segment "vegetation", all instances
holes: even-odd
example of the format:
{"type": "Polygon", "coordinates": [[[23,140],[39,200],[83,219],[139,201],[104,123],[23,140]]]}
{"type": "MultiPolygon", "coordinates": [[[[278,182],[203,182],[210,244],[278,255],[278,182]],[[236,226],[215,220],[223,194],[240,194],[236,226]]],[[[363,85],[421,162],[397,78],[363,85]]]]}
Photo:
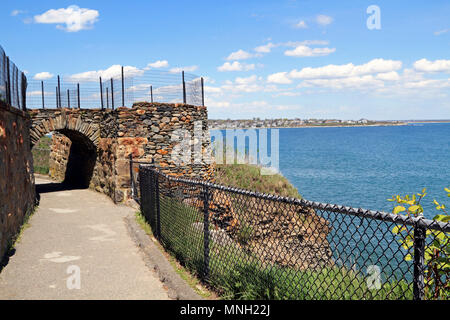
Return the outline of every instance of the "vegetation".
{"type": "Polygon", "coordinates": [[[235,187],[257,191],[263,193],[275,194],[288,197],[301,198],[301,196],[296,188],[283,176],[279,174],[269,175],[261,175],[260,172],[261,168],[255,165],[247,164],[222,164],[216,165],[215,180],[216,183],[235,187]]]}
{"type": "Polygon", "coordinates": [[[32,152],[33,156],[34,172],[42,174],[48,174],[49,170],[49,160],[50,154],[51,138],[47,136],[43,136],[39,141],[38,144],[33,147],[32,152]]]}
{"type": "MultiPolygon", "coordinates": [[[[450,297],[450,233],[441,231],[428,229],[426,232],[426,245],[424,257],[425,259],[425,294],[428,299],[435,299],[446,298],[450,297]]],[[[426,189],[423,189],[421,193],[410,195],[403,197],[396,195],[387,200],[397,203],[393,210],[394,215],[404,212],[409,216],[416,217],[423,217],[423,208],[420,202],[426,195],[426,189]]],[[[414,237],[414,228],[403,225],[399,225],[393,228],[392,232],[397,235],[402,246],[408,253],[405,257],[406,262],[413,259],[414,237]]],[[[438,214],[434,216],[433,220],[447,223],[450,222],[450,216],[447,212],[444,204],[441,204],[434,200],[438,214]]],[[[445,188],[448,197],[450,197],[450,188],[445,188]]]]}
{"type": "MultiPolygon", "coordinates": [[[[201,296],[206,299],[210,298],[214,295],[207,290],[201,285],[200,281],[181,265],[177,261],[174,257],[166,253],[166,257],[176,273],[189,285],[201,296]]],[[[152,231],[150,226],[140,211],[135,213],[135,218],[137,222],[146,233],[148,235],[152,235],[152,231]]],[[[162,249],[161,245],[157,242],[155,242],[158,246],[162,249]]]]}
{"type": "MultiPolygon", "coordinates": [[[[319,270],[303,270],[266,263],[253,254],[245,250],[236,242],[229,242],[225,244],[219,240],[210,238],[209,245],[209,266],[210,270],[207,283],[224,299],[412,299],[412,284],[405,281],[388,282],[383,284],[380,289],[370,289],[365,276],[348,268],[335,266],[324,267],[319,270]]],[[[171,198],[161,195],[160,199],[161,215],[161,230],[163,247],[169,252],[188,270],[201,279],[204,278],[203,214],[193,207],[178,202],[171,198]]]]}

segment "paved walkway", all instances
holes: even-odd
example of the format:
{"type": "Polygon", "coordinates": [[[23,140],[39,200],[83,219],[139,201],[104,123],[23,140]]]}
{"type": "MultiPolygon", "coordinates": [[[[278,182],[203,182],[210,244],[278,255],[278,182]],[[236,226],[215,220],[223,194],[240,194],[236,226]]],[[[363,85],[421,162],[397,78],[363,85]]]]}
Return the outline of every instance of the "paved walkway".
{"type": "Polygon", "coordinates": [[[57,185],[41,178],[36,178],[36,183],[47,192],[41,194],[40,205],[30,220],[30,226],[23,233],[20,241],[16,246],[16,251],[0,274],[0,299],[168,299],[167,291],[154,273],[147,268],[137,247],[127,232],[124,217],[135,213],[133,209],[123,206],[114,205],[108,197],[90,190],[59,190],[57,185]]]}

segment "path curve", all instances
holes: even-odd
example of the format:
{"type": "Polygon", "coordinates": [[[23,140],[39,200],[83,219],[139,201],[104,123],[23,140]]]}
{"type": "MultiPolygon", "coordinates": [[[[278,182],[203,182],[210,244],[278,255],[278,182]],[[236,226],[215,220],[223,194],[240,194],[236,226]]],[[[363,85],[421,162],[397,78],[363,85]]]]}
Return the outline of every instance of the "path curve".
{"type": "Polygon", "coordinates": [[[126,206],[116,205],[106,196],[92,190],[54,190],[57,185],[43,178],[36,178],[36,184],[46,188],[48,192],[42,193],[39,206],[29,222],[30,226],[25,229],[16,248],[15,254],[10,257],[9,262],[0,273],[0,299],[168,299],[168,293],[153,271],[149,270],[142,258],[141,253],[128,233],[124,219],[127,215],[133,215],[135,210],[126,206]]]}

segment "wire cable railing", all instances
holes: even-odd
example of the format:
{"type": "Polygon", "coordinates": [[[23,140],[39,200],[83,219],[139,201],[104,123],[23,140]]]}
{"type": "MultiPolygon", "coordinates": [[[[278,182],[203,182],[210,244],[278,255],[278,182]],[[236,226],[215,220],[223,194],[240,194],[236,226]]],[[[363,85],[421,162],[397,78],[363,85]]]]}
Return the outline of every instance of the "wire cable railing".
{"type": "Polygon", "coordinates": [[[184,103],[199,106],[204,106],[204,91],[203,78],[183,72],[175,73],[169,71],[155,70],[129,70],[125,67],[121,67],[119,72],[117,72],[110,77],[100,76],[74,76],[62,77],[58,75],[55,79],[43,80],[29,80],[27,95],[29,108],[89,108],[114,109],[121,106],[130,107],[137,102],[184,103]]]}

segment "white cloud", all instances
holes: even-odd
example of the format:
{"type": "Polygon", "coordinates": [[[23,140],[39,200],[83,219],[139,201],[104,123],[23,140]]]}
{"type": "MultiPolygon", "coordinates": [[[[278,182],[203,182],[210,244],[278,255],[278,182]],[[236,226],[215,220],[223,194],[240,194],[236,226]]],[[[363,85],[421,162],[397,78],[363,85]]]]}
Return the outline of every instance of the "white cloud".
{"type": "Polygon", "coordinates": [[[295,28],[302,29],[304,29],[308,27],[305,21],[303,20],[299,21],[299,22],[295,24],[295,28]]]}
{"type": "Polygon", "coordinates": [[[426,59],[421,59],[413,63],[414,69],[420,72],[434,73],[435,72],[445,72],[450,73],[450,60],[440,60],[430,61],[426,59]]]}
{"type": "Polygon", "coordinates": [[[449,29],[437,30],[439,31],[434,32],[434,35],[438,36],[442,34],[448,33],[450,31],[450,27],[449,29]]]}
{"type": "Polygon", "coordinates": [[[400,78],[399,74],[395,71],[391,71],[391,72],[380,73],[376,75],[376,78],[380,80],[387,81],[396,81],[400,80],[400,78]]]}
{"type": "Polygon", "coordinates": [[[169,72],[174,73],[181,73],[183,71],[188,72],[192,72],[198,69],[198,66],[196,65],[192,65],[194,66],[177,67],[170,69],[169,72]]]}
{"type": "Polygon", "coordinates": [[[16,16],[20,14],[26,13],[26,11],[20,10],[14,10],[11,12],[11,16],[16,16]]]}
{"type": "MultiPolygon", "coordinates": [[[[29,97],[36,96],[42,96],[42,91],[40,90],[36,90],[34,91],[27,91],[27,96],[31,96],[29,97]]],[[[55,93],[53,92],[44,91],[44,94],[45,96],[52,95],[55,93]]]]}
{"type": "Polygon", "coordinates": [[[151,68],[164,68],[169,66],[169,64],[167,60],[159,60],[152,63],[148,63],[146,68],[143,68],[147,70],[151,68]]]}
{"type": "Polygon", "coordinates": [[[336,51],[336,49],[334,48],[311,48],[305,45],[300,45],[295,48],[295,49],[291,50],[287,50],[284,54],[287,56],[300,57],[306,57],[323,56],[328,55],[336,51]]]}
{"type": "Polygon", "coordinates": [[[287,76],[287,72],[280,72],[269,75],[267,78],[267,82],[271,83],[284,84],[288,84],[292,83],[292,80],[287,76]]]}
{"type": "Polygon", "coordinates": [[[34,20],[36,23],[51,24],[57,24],[57,28],[64,30],[68,32],[78,32],[78,31],[92,28],[93,24],[98,21],[99,13],[97,10],[90,9],[84,8],[80,8],[76,5],[72,5],[66,8],[55,9],[51,9],[43,13],[44,14],[34,16],[34,20]]]}
{"type": "Polygon", "coordinates": [[[443,80],[441,79],[427,79],[429,80],[425,80],[414,82],[408,82],[404,84],[404,88],[414,89],[418,88],[422,89],[427,88],[427,89],[434,88],[445,88],[450,87],[450,79],[443,80]]]}
{"type": "Polygon", "coordinates": [[[325,26],[331,24],[333,22],[333,18],[329,16],[325,15],[318,15],[316,18],[316,22],[321,25],[325,26]]]}
{"type": "Polygon", "coordinates": [[[270,53],[272,48],[275,47],[276,47],[276,45],[270,42],[265,45],[262,45],[255,48],[254,50],[259,53],[270,53]]]}
{"type": "Polygon", "coordinates": [[[222,91],[220,87],[205,86],[204,89],[206,94],[207,93],[214,94],[218,94],[222,93],[222,91]]]}
{"type": "Polygon", "coordinates": [[[359,76],[343,78],[327,79],[319,79],[305,80],[300,83],[298,87],[300,88],[307,87],[322,87],[336,89],[360,89],[378,87],[384,87],[384,82],[380,80],[376,79],[371,75],[364,75],[366,76],[359,77],[359,76]]]}
{"type": "Polygon", "coordinates": [[[226,62],[221,66],[220,66],[216,69],[221,72],[234,71],[247,71],[256,69],[254,64],[249,64],[241,63],[237,61],[235,61],[231,63],[230,62],[226,62]]]}
{"type": "Polygon", "coordinates": [[[36,74],[35,74],[33,78],[33,79],[38,80],[46,80],[50,79],[54,77],[54,74],[52,74],[48,72],[41,72],[36,74]]]}
{"type": "MultiPolygon", "coordinates": [[[[69,78],[70,81],[75,81],[79,82],[88,81],[98,81],[100,76],[105,80],[112,78],[117,78],[121,77],[121,65],[113,65],[105,70],[89,71],[71,75],[69,78]]],[[[124,66],[124,78],[138,76],[143,74],[145,71],[132,66],[124,66]]]]}
{"type": "Polygon", "coordinates": [[[253,76],[245,77],[236,77],[235,79],[235,83],[240,85],[242,84],[246,84],[255,83],[257,80],[257,76],[255,75],[251,75],[253,76]]]}
{"type": "Polygon", "coordinates": [[[227,60],[242,60],[251,58],[255,56],[255,55],[240,49],[240,50],[233,52],[225,59],[227,60]]]}
{"type": "Polygon", "coordinates": [[[355,65],[351,63],[343,65],[330,65],[315,68],[309,67],[304,68],[299,71],[294,69],[288,74],[292,78],[310,79],[325,78],[339,78],[360,76],[362,75],[378,73],[386,73],[400,69],[402,65],[401,61],[378,59],[373,59],[367,63],[360,65],[355,65]]]}
{"type": "Polygon", "coordinates": [[[303,41],[290,41],[280,44],[282,45],[290,47],[296,47],[302,45],[310,46],[311,45],[328,45],[330,41],[326,40],[305,40],[303,41]]]}

